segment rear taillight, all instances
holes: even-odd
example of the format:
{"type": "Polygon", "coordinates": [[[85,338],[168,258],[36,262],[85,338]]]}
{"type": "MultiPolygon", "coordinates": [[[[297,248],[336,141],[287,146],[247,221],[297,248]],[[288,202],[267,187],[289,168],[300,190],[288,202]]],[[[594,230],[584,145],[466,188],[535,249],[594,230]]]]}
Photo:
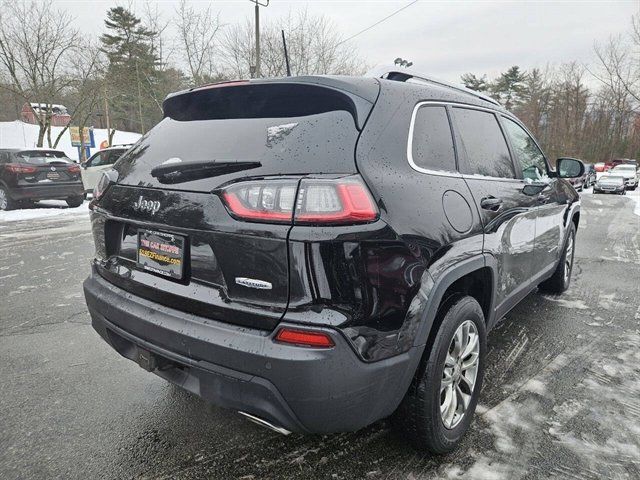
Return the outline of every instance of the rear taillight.
{"type": "Polygon", "coordinates": [[[300,346],[319,348],[330,348],[335,345],[331,337],[327,334],[323,332],[314,331],[299,329],[293,329],[285,327],[280,329],[274,339],[279,342],[300,346]]]}
{"type": "Polygon", "coordinates": [[[297,187],[297,181],[279,180],[264,181],[244,182],[234,184],[222,191],[222,196],[228,209],[233,216],[242,220],[273,223],[291,223],[297,187]]]}
{"type": "Polygon", "coordinates": [[[94,188],[93,193],[93,198],[92,203],[100,199],[108,189],[110,185],[116,182],[118,178],[118,172],[115,170],[108,170],[103,173],[100,179],[94,188]]]}
{"type": "Polygon", "coordinates": [[[34,173],[37,171],[36,167],[29,165],[12,163],[5,164],[5,169],[10,172],[15,173],[34,173]]]}
{"type": "Polygon", "coordinates": [[[240,220],[273,223],[318,224],[351,224],[375,221],[378,217],[378,210],[369,191],[359,176],[352,176],[336,179],[302,179],[299,184],[294,180],[264,180],[236,183],[223,190],[222,197],[231,215],[240,220]]]}
{"type": "Polygon", "coordinates": [[[77,165],[73,164],[68,167],[68,172],[71,173],[76,174],[80,173],[80,167],[77,165]]]}

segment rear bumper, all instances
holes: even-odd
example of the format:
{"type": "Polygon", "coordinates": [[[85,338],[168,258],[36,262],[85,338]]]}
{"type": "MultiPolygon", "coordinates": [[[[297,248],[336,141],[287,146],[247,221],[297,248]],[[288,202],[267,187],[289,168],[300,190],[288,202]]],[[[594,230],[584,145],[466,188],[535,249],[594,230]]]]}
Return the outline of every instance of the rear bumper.
{"type": "Polygon", "coordinates": [[[625,191],[625,186],[621,186],[616,188],[606,188],[595,186],[594,186],[593,190],[594,192],[611,193],[620,193],[625,191]]]}
{"type": "Polygon", "coordinates": [[[371,363],[361,361],[341,334],[331,329],[324,330],[332,335],[336,347],[329,349],[310,349],[275,343],[272,338],[274,332],[239,327],[188,314],[132,295],[109,283],[95,272],[84,283],[84,290],[94,329],[116,350],[125,357],[135,361],[141,348],[153,353],[166,368],[153,371],[158,375],[220,406],[249,413],[291,431],[317,433],[355,431],[391,414],[398,406],[410,383],[422,353],[422,347],[417,347],[397,356],[371,363]]]}
{"type": "Polygon", "coordinates": [[[75,183],[73,184],[67,184],[59,185],[45,184],[29,186],[21,186],[10,188],[10,194],[13,200],[34,200],[57,199],[64,199],[84,195],[84,188],[82,183],[75,183]]]}

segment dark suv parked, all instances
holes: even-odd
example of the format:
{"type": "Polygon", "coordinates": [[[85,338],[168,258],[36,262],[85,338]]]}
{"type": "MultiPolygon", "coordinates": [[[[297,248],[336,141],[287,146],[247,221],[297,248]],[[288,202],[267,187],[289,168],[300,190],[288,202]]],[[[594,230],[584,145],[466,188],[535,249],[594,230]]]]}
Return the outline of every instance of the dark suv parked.
{"type": "Polygon", "coordinates": [[[536,287],[559,294],[569,286],[580,198],[563,177],[579,177],[585,169],[579,160],[562,159],[556,172],[522,124],[488,97],[393,71],[383,78],[303,77],[217,84],[172,94],[164,102],[165,118],[107,172],[96,189],[91,214],[97,256],[84,289],[94,328],[115,350],[166,380],[283,433],[354,431],[391,414],[413,443],[437,453],[451,450],[470,426],[482,383],[488,329],[536,287]]]}
{"type": "Polygon", "coordinates": [[[84,202],[84,192],[80,174],[80,167],[70,159],[62,151],[45,149],[0,149],[0,210],[8,210],[40,200],[57,199],[65,200],[70,207],[78,207],[84,202]]]}

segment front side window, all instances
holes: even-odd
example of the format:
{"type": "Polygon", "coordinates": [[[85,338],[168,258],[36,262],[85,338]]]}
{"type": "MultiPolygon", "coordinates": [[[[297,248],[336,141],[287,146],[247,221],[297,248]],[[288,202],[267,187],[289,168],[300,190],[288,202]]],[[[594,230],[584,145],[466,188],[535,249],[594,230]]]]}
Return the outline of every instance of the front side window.
{"type": "Polygon", "coordinates": [[[545,159],[543,154],[529,134],[519,125],[515,122],[503,116],[504,121],[503,123],[507,134],[511,142],[516,159],[521,164],[524,180],[539,181],[547,177],[547,168],[545,159]]]}
{"type": "Polygon", "coordinates": [[[459,138],[459,144],[464,153],[460,166],[462,173],[504,178],[516,178],[515,171],[505,139],[497,119],[493,113],[484,111],[462,108],[453,108],[452,111],[459,138]]]}
{"type": "Polygon", "coordinates": [[[448,171],[452,172],[456,171],[454,145],[446,109],[442,106],[421,106],[416,113],[414,124],[412,143],[412,156],[415,166],[426,169],[448,171]]]}

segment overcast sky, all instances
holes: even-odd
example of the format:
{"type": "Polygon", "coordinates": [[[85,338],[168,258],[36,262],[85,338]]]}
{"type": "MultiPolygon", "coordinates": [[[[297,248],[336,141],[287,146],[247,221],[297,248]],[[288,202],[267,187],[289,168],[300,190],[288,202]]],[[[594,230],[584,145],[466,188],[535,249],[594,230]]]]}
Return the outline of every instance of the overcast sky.
{"type": "MultiPolygon", "coordinates": [[[[398,56],[414,62],[415,68],[440,78],[456,82],[464,72],[485,73],[492,77],[512,65],[519,65],[525,69],[576,60],[585,63],[593,62],[593,42],[604,42],[612,35],[624,34],[629,31],[631,16],[640,10],[640,0],[616,1],[479,1],[439,2],[421,0],[352,40],[360,55],[371,65],[392,62],[398,56]]],[[[322,13],[331,18],[339,32],[346,38],[371,25],[411,2],[407,1],[332,1],[326,0],[304,1],[271,0],[269,7],[261,9],[261,19],[265,22],[293,11],[307,8],[310,13],[322,13]]],[[[98,34],[104,30],[103,22],[106,10],[117,3],[105,1],[57,0],[56,5],[74,14],[84,32],[98,34]]],[[[199,9],[211,4],[219,12],[222,23],[233,23],[248,16],[253,19],[253,4],[248,0],[210,2],[199,0],[192,3],[199,9]]],[[[168,21],[173,17],[177,1],[153,1],[168,21]]],[[[140,13],[144,5],[141,1],[124,1],[117,4],[130,5],[140,13]]]]}

